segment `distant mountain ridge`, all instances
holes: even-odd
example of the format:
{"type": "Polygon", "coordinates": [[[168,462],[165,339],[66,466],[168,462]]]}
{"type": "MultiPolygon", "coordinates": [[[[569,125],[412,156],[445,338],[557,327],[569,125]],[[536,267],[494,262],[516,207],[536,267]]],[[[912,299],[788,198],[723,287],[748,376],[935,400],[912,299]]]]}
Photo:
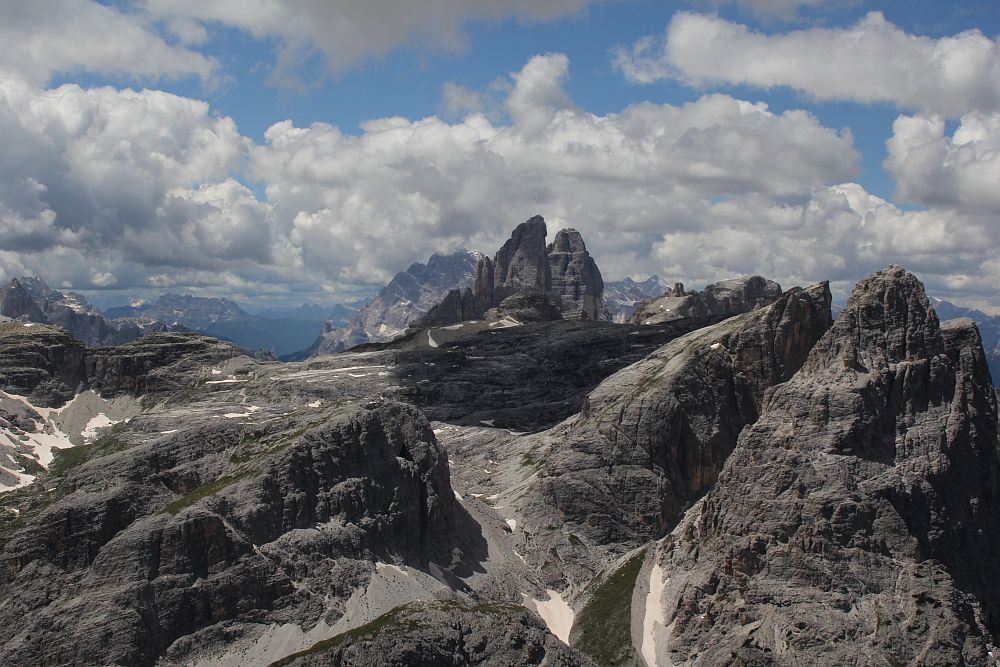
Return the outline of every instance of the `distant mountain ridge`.
{"type": "Polygon", "coordinates": [[[135,317],[145,317],[163,321],[170,325],[180,325],[195,331],[227,340],[249,349],[263,349],[279,354],[286,354],[301,349],[314,339],[323,324],[319,321],[292,318],[272,319],[248,313],[234,301],[225,298],[201,297],[190,295],[164,294],[154,301],[107,309],[107,315],[112,318],[135,317]]]}
{"type": "Polygon", "coordinates": [[[658,275],[653,275],[642,281],[636,281],[629,277],[617,281],[605,282],[604,296],[605,304],[613,321],[617,323],[623,323],[629,320],[640,302],[647,301],[662,296],[669,287],[658,275]]]}
{"type": "Polygon", "coordinates": [[[327,322],[323,330],[311,345],[288,357],[290,359],[302,359],[312,356],[337,352],[365,343],[388,341],[405,331],[409,324],[423,316],[451,290],[473,285],[475,266],[484,256],[476,251],[463,250],[447,255],[433,254],[426,264],[417,262],[398,274],[345,326],[337,326],[336,322],[327,322]]]}
{"type": "Polygon", "coordinates": [[[941,321],[967,317],[973,320],[978,326],[989,368],[995,382],[1000,380],[1000,316],[994,316],[988,315],[979,310],[960,306],[938,298],[931,298],[931,304],[937,313],[941,321]]]}
{"type": "Polygon", "coordinates": [[[56,290],[50,287],[39,277],[23,277],[12,279],[0,289],[0,316],[6,319],[58,326],[66,330],[75,338],[90,347],[102,347],[127,343],[148,334],[176,329],[158,320],[138,313],[113,321],[78,294],[56,290]]]}

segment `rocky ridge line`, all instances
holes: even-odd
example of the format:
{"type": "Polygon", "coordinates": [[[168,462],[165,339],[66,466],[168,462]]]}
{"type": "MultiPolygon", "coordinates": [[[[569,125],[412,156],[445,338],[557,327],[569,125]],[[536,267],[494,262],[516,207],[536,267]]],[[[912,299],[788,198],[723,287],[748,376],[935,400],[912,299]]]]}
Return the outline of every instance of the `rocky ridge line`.
{"type": "Polygon", "coordinates": [[[638,589],[633,602],[643,623],[633,625],[634,638],[647,663],[674,664],[686,662],[796,665],[858,663],[987,665],[1000,622],[1000,531],[996,520],[1000,507],[996,399],[978,332],[970,319],[939,324],[918,280],[895,265],[860,281],[840,318],[814,348],[800,372],[767,395],[760,420],[743,432],[714,487],[661,544],[638,577],[650,582],[638,589]]]}

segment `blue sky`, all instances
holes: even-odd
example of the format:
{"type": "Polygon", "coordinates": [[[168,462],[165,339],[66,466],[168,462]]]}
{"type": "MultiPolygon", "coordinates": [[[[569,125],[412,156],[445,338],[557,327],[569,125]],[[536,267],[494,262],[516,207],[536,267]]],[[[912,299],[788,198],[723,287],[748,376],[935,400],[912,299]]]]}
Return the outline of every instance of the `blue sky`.
{"type": "Polygon", "coordinates": [[[0,162],[0,268],[8,276],[30,271],[105,303],[168,289],[229,296],[264,303],[344,300],[371,289],[412,261],[467,246],[490,253],[515,224],[534,212],[582,230],[608,279],[656,273],[694,285],[738,273],[763,273],[789,284],[829,278],[842,293],[853,281],[893,260],[917,272],[935,293],[989,309],[1000,307],[995,288],[1000,272],[994,188],[1000,145],[1000,10],[991,2],[819,2],[815,0],[706,0],[702,2],[439,0],[415,12],[387,0],[365,3],[204,0],[97,3],[87,0],[54,0],[48,12],[1,0],[9,53],[0,58],[0,126],[32,160],[0,162]],[[723,35],[706,47],[704,35],[723,35]]]}

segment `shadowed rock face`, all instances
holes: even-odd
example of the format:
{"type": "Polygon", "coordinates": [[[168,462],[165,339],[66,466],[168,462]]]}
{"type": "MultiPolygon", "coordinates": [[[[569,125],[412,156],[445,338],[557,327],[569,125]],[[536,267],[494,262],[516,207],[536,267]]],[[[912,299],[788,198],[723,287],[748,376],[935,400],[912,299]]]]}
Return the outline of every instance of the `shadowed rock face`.
{"type": "Polygon", "coordinates": [[[541,622],[522,607],[503,604],[492,604],[469,607],[455,603],[413,603],[389,613],[339,641],[332,642],[310,653],[282,662],[281,666],[316,667],[331,665],[383,667],[438,667],[442,665],[475,665],[501,667],[513,665],[559,665],[565,667],[594,667],[591,660],[568,647],[549,633],[541,622]]]}
{"type": "Polygon", "coordinates": [[[532,457],[542,461],[540,477],[531,484],[531,491],[516,503],[533,519],[530,530],[550,524],[556,517],[575,532],[600,545],[618,543],[630,548],[663,535],[678,519],[685,506],[700,496],[715,480],[744,426],[757,420],[759,406],[768,387],[789,379],[805,360],[812,346],[830,326],[830,293],[825,283],[806,289],[792,289],[771,306],[701,329],[663,346],[648,357],[608,378],[589,394],[579,415],[538,436],[538,447],[532,457]]]}
{"type": "Polygon", "coordinates": [[[800,372],[767,395],[760,419],[743,432],[715,486],[661,544],[651,575],[663,593],[643,605],[654,637],[640,637],[645,655],[667,662],[814,664],[987,664],[988,643],[1000,628],[1000,550],[996,400],[978,333],[970,320],[939,323],[917,279],[894,265],[860,282],[841,317],[813,349],[800,372]]]}
{"type": "Polygon", "coordinates": [[[587,250],[582,237],[577,230],[569,228],[557,232],[552,243],[547,248],[548,259],[552,278],[552,293],[554,302],[559,305],[565,317],[599,320],[609,320],[603,301],[604,283],[599,269],[587,250]]]}
{"type": "Polygon", "coordinates": [[[514,315],[528,300],[532,301],[526,321],[571,319],[610,320],[603,298],[604,283],[596,263],[589,254],[581,236],[575,229],[565,229],[558,231],[552,244],[545,245],[547,230],[544,218],[536,216],[516,227],[510,238],[500,249],[493,260],[483,257],[477,262],[473,289],[453,290],[418,322],[421,327],[446,326],[472,320],[501,318],[514,315]],[[505,307],[504,303],[516,296],[522,305],[515,307],[512,303],[505,307]]]}
{"type": "Polygon", "coordinates": [[[516,227],[511,237],[497,252],[494,262],[494,304],[498,304],[511,295],[518,293],[545,293],[550,291],[552,286],[552,277],[548,261],[545,242],[547,231],[544,219],[540,216],[536,216],[516,227]]]}
{"type": "Polygon", "coordinates": [[[0,389],[12,393],[26,396],[35,405],[47,407],[57,407],[73,397],[87,379],[85,360],[87,351],[84,345],[70,336],[65,330],[45,325],[13,322],[0,324],[0,389]]]}
{"type": "Polygon", "coordinates": [[[671,340],[717,322],[719,318],[692,318],[654,327],[645,327],[579,320],[561,320],[531,323],[516,327],[486,331],[457,339],[438,348],[406,348],[404,340],[399,343],[391,372],[400,382],[408,399],[420,407],[431,419],[466,425],[478,425],[484,422],[500,427],[528,431],[550,427],[580,410],[585,395],[611,374],[639,360],[671,340]]]}
{"type": "Polygon", "coordinates": [[[86,361],[88,386],[107,398],[123,394],[134,395],[159,393],[179,390],[190,384],[189,370],[201,366],[215,364],[243,355],[249,355],[248,351],[217,339],[192,333],[157,333],[125,345],[88,351],[86,361]]]}
{"type": "Polygon", "coordinates": [[[25,519],[25,525],[3,537],[0,566],[0,662],[6,665],[75,664],[149,665],[170,648],[171,661],[187,662],[190,650],[207,647],[223,648],[254,624],[315,621],[326,610],[336,618],[347,597],[370,576],[372,559],[424,567],[454,531],[455,499],[449,483],[447,460],[423,415],[409,406],[378,402],[369,406],[325,413],[323,423],[283,433],[279,427],[260,427],[253,442],[228,420],[205,419],[202,426],[150,444],[136,443],[74,469],[59,487],[58,496],[25,519]],[[325,603],[311,595],[311,590],[324,591],[325,603]]]}

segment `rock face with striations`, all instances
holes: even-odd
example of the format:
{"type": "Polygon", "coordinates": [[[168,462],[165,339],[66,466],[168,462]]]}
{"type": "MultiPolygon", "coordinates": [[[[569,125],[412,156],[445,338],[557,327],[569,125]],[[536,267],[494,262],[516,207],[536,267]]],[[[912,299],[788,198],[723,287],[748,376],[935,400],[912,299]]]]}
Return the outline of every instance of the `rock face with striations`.
{"type": "Polygon", "coordinates": [[[535,216],[516,227],[511,236],[498,251],[493,260],[483,256],[477,263],[473,287],[462,290],[453,290],[416,324],[423,327],[446,326],[465,321],[512,316],[518,311],[524,311],[531,322],[540,318],[610,320],[603,301],[604,283],[596,263],[589,254],[581,236],[575,229],[565,229],[558,231],[552,244],[545,245],[547,226],[542,216],[535,216]],[[538,295],[543,295],[552,305],[544,304],[538,295]],[[517,303],[511,301],[504,306],[505,300],[518,297],[517,303]]]}
{"type": "Polygon", "coordinates": [[[579,415],[535,437],[530,456],[540,463],[540,474],[522,497],[499,500],[522,508],[527,531],[542,531],[555,520],[594,545],[617,545],[624,551],[661,536],[676,523],[684,508],[711,487],[743,428],[757,419],[759,407],[768,388],[790,378],[805,360],[808,352],[830,326],[830,293],[825,282],[807,289],[793,288],[768,307],[700,329],[666,344],[647,357],[609,377],[587,396],[579,415]]]}
{"type": "Polygon", "coordinates": [[[86,362],[87,351],[84,345],[72,337],[63,329],[40,324],[17,322],[0,323],[0,389],[7,392],[25,396],[34,404],[45,407],[58,407],[73,397],[87,381],[86,362]]]}
{"type": "Polygon", "coordinates": [[[970,319],[939,324],[918,280],[895,265],[859,282],[842,315],[814,348],[800,372],[767,395],[760,420],[745,430],[714,487],[661,544],[639,579],[650,578],[633,603],[643,618],[633,636],[647,664],[890,664],[992,664],[988,653],[1000,627],[1000,498],[996,400],[978,333],[970,319]]]}
{"type": "Polygon", "coordinates": [[[703,291],[685,292],[682,284],[678,283],[661,297],[638,304],[630,320],[637,324],[654,324],[694,316],[719,315],[735,315],[771,304],[782,295],[780,284],[759,276],[729,279],[708,285],[703,291]]]}
{"type": "Polygon", "coordinates": [[[570,318],[601,320],[610,319],[603,302],[604,283],[599,269],[587,250],[582,237],[577,230],[570,228],[557,231],[552,243],[547,248],[548,259],[552,278],[551,292],[553,299],[560,307],[565,317],[570,318]]]}
{"type": "Polygon", "coordinates": [[[510,239],[498,250],[493,263],[493,305],[498,305],[506,298],[514,294],[546,293],[550,291],[552,286],[552,275],[547,255],[545,242],[547,231],[546,225],[542,216],[536,216],[516,227],[510,239]]]}
{"type": "Polygon", "coordinates": [[[193,431],[108,445],[102,457],[73,468],[44,505],[23,515],[23,526],[3,538],[0,554],[0,662],[6,665],[69,664],[151,665],[159,659],[187,664],[238,645],[262,659],[276,644],[258,641],[261,631],[290,621],[310,627],[329,619],[328,637],[355,589],[376,575],[373,559],[424,568],[452,533],[455,502],[445,457],[424,417],[414,408],[390,402],[327,412],[319,423],[290,426],[290,432],[258,429],[252,437],[242,436],[242,427],[227,419],[207,420],[193,431]]]}

